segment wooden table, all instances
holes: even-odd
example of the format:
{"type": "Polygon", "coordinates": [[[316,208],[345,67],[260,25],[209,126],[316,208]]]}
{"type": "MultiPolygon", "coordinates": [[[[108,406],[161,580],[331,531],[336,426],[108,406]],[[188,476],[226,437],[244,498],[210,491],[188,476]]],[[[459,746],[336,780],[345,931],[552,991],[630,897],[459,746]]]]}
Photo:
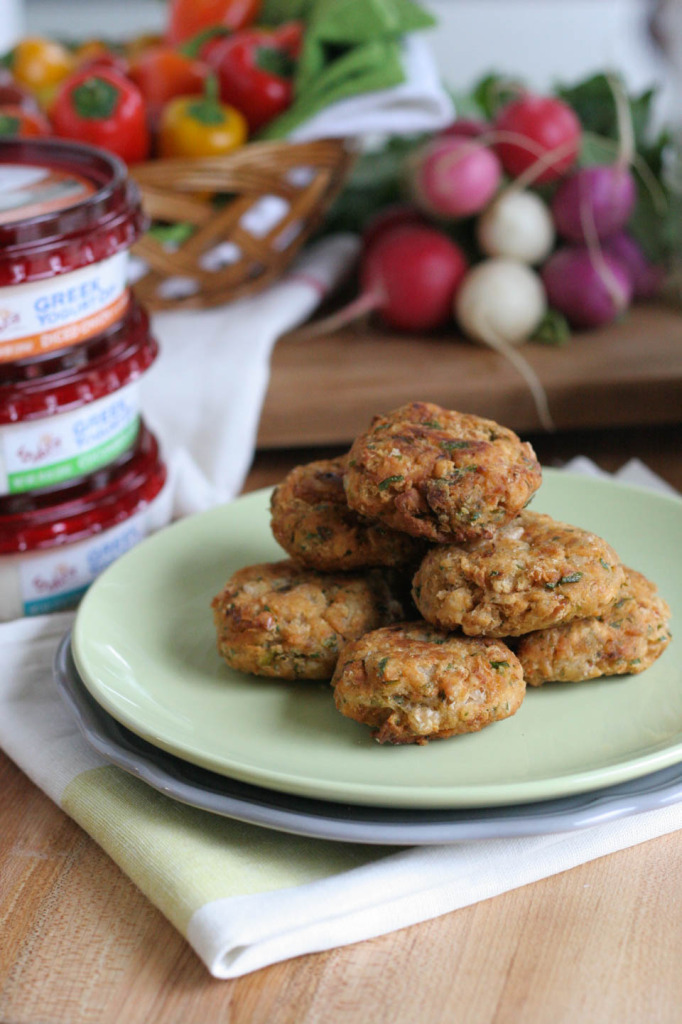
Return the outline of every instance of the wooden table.
{"type": "MultiPolygon", "coordinates": [[[[413,400],[429,400],[450,408],[486,416],[525,434],[538,429],[538,417],[528,389],[521,377],[495,352],[467,342],[448,328],[435,337],[408,337],[360,324],[326,337],[306,338],[293,334],[279,341],[273,356],[271,381],[260,422],[259,443],[264,448],[346,443],[367,426],[370,416],[413,400]]],[[[647,424],[678,423],[682,418],[682,316],[678,308],[659,304],[634,306],[622,322],[597,331],[577,333],[563,348],[529,343],[521,351],[544,385],[555,425],[561,431],[647,424]]]]}
{"type": "MultiPolygon", "coordinates": [[[[7,758],[0,754],[0,1020],[5,1024],[210,1024],[453,1024],[573,1024],[577,1022],[678,1024],[682,1014],[682,833],[652,841],[434,920],[373,940],[279,964],[234,981],[214,981],[184,940],[83,831],[45,797],[7,758]]],[[[630,456],[640,456],[682,490],[682,433],[678,426],[543,437],[536,442],[544,463],[557,463],[577,452],[589,452],[604,468],[613,469],[630,456]]],[[[249,488],[275,482],[289,467],[312,453],[296,451],[260,454],[249,477],[249,488]]]]}

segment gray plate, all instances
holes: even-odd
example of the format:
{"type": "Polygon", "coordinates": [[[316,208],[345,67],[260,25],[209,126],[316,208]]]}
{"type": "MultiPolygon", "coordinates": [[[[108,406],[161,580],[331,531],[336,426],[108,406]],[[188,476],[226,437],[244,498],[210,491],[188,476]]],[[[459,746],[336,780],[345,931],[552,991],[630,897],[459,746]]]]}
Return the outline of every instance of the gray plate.
{"type": "Polygon", "coordinates": [[[294,796],[239,782],[188,763],[150,744],[121,725],[93,700],[80,678],[71,655],[69,633],[60,644],[54,666],[55,682],[64,700],[73,713],[85,739],[103,757],[173,799],[210,812],[281,831],[323,839],[372,844],[425,845],[480,839],[523,836],[583,829],[611,820],[682,801],[682,764],[637,779],[594,792],[537,803],[455,811],[388,809],[328,802],[294,796]]]}

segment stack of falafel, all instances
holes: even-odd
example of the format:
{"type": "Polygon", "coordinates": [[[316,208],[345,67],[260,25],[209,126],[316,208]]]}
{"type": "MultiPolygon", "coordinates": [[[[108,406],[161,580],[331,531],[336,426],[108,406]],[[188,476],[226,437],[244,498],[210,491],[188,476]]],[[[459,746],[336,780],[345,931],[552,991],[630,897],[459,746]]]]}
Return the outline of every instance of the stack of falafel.
{"type": "Polygon", "coordinates": [[[670,642],[668,606],[645,576],[623,566],[612,547],[594,534],[525,508],[542,482],[541,468],[532,448],[509,429],[480,417],[446,410],[430,403],[414,402],[375,419],[344,457],[296,467],[272,493],[272,533],[291,559],[239,569],[212,602],[220,655],[237,671],[285,679],[331,679],[336,707],[346,716],[370,726],[379,743],[416,744],[477,730],[514,714],[523,702],[526,686],[552,681],[569,682],[644,671],[670,642]]]}

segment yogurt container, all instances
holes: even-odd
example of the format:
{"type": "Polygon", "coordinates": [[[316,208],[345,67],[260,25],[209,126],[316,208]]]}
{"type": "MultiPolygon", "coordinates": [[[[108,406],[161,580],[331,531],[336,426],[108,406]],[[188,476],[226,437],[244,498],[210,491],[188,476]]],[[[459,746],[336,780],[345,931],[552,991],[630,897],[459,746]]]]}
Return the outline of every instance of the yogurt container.
{"type": "Polygon", "coordinates": [[[138,189],[129,178],[124,162],[103,150],[55,139],[39,140],[4,140],[0,149],[0,362],[30,358],[78,344],[107,329],[124,315],[130,300],[127,284],[128,250],[146,227],[138,189]]]}
{"type": "Polygon", "coordinates": [[[111,462],[134,444],[140,428],[140,378],[158,354],[157,344],[150,334],[148,316],[138,304],[132,303],[122,321],[94,339],[82,345],[40,360],[0,364],[0,496],[62,486],[111,462]]]}
{"type": "Polygon", "coordinates": [[[92,581],[111,563],[153,531],[167,524],[171,516],[171,489],[157,443],[152,433],[143,427],[136,448],[115,464],[56,494],[16,495],[0,499],[0,621],[73,607],[92,581]]]}

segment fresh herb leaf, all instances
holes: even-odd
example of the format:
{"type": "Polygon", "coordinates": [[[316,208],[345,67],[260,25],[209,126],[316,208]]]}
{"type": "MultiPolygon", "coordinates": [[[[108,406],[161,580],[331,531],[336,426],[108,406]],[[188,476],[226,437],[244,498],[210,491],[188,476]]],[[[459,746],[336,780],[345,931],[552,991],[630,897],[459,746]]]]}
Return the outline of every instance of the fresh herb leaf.
{"type": "Polygon", "coordinates": [[[545,589],[555,589],[558,585],[573,583],[579,581],[583,576],[583,572],[577,571],[562,577],[556,583],[545,583],[545,589]]]}
{"type": "Polygon", "coordinates": [[[505,660],[503,661],[490,661],[490,666],[497,670],[503,669],[509,667],[509,662],[505,660]]]}
{"type": "Polygon", "coordinates": [[[404,476],[400,475],[394,475],[386,478],[381,481],[378,486],[379,491],[384,491],[392,485],[396,483],[402,482],[404,480],[404,476]]]}

